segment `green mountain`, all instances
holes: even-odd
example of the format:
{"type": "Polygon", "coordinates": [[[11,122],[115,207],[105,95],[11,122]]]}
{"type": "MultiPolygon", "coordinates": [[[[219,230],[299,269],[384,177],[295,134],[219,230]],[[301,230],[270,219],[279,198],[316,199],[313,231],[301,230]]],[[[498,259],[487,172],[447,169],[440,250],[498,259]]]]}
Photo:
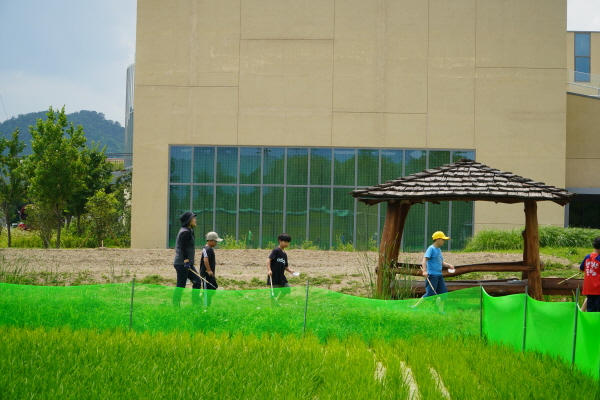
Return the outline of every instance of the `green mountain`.
{"type": "MultiPolygon", "coordinates": [[[[82,125],[89,147],[93,142],[99,144],[100,148],[106,146],[106,154],[122,153],[124,148],[124,129],[119,122],[106,119],[104,114],[93,111],[82,110],[67,115],[68,121],[73,123],[75,126],[82,125]]],[[[31,136],[29,132],[29,126],[35,126],[37,119],[45,120],[47,111],[39,111],[17,116],[0,123],[0,135],[9,138],[18,126],[20,133],[20,139],[26,143],[26,147],[23,153],[25,155],[31,154],[31,136]]]]}

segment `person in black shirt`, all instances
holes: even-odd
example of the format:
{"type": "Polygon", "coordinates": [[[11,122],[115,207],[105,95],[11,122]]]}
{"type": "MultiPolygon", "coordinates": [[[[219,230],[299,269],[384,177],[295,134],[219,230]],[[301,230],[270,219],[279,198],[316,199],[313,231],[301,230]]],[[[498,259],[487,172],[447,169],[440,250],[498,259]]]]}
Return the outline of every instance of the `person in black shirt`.
{"type": "Polygon", "coordinates": [[[214,247],[223,240],[219,238],[217,232],[210,232],[206,234],[207,245],[204,248],[202,254],[202,261],[200,265],[200,275],[204,278],[203,285],[204,289],[209,291],[205,291],[205,305],[210,307],[212,298],[214,294],[213,290],[217,290],[218,286],[215,275],[216,261],[214,247]]]}
{"type": "Polygon", "coordinates": [[[195,258],[195,238],[193,229],[196,225],[196,214],[189,212],[185,212],[180,216],[181,228],[176,239],[174,265],[177,275],[177,279],[176,288],[173,295],[173,305],[178,306],[180,305],[182,294],[188,279],[192,282],[192,302],[195,306],[200,304],[200,291],[195,289],[201,289],[201,281],[194,266],[195,258]]]}
{"type": "Polygon", "coordinates": [[[279,246],[273,249],[267,260],[267,268],[268,272],[267,285],[272,285],[272,287],[277,289],[272,300],[277,301],[281,299],[291,292],[289,284],[285,275],[285,270],[291,273],[295,273],[289,266],[287,256],[285,250],[289,245],[291,241],[291,236],[286,233],[282,233],[278,238],[279,246]]]}

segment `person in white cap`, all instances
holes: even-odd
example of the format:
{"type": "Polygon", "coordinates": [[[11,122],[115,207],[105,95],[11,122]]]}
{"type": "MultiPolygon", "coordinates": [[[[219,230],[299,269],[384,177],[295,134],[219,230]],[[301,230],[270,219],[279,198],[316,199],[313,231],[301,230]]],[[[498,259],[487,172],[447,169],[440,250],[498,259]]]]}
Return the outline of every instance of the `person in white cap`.
{"type": "Polygon", "coordinates": [[[203,283],[204,289],[211,291],[206,293],[205,302],[205,306],[210,306],[213,294],[212,290],[216,290],[218,286],[215,275],[216,263],[216,259],[214,249],[218,243],[222,241],[216,232],[208,232],[206,235],[206,243],[207,243],[202,252],[202,261],[200,267],[200,275],[204,279],[203,283]]]}
{"type": "MultiPolygon", "coordinates": [[[[422,297],[412,308],[415,308],[421,304],[426,297],[448,293],[443,277],[442,272],[443,267],[450,269],[454,269],[453,265],[446,263],[443,259],[441,248],[444,245],[445,241],[450,239],[442,231],[437,231],[432,235],[433,243],[427,250],[423,258],[421,267],[423,276],[426,280],[425,284],[426,292],[422,297]]],[[[444,301],[439,297],[437,302],[440,313],[443,313],[444,307],[444,301]]]]}

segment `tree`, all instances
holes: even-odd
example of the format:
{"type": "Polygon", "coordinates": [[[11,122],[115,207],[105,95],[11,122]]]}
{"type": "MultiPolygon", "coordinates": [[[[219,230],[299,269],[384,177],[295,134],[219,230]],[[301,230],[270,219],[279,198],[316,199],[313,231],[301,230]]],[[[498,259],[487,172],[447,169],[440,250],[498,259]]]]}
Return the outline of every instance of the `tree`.
{"type": "Polygon", "coordinates": [[[52,235],[52,228],[55,222],[55,218],[50,210],[46,208],[46,204],[31,204],[26,206],[27,222],[33,231],[39,236],[42,241],[44,248],[49,248],[52,235]]]}
{"type": "Polygon", "coordinates": [[[25,147],[25,142],[19,139],[19,130],[18,128],[13,132],[11,140],[4,137],[0,138],[0,207],[6,222],[8,239],[7,246],[11,247],[12,243],[11,230],[11,220],[16,214],[17,206],[25,197],[27,185],[21,166],[21,160],[18,156],[25,147]]]}
{"type": "Polygon", "coordinates": [[[131,200],[132,178],[132,173],[128,172],[118,177],[114,185],[111,186],[111,190],[118,202],[117,209],[118,218],[114,228],[113,233],[119,237],[124,238],[127,243],[130,243],[131,219],[131,200]]]}
{"type": "Polygon", "coordinates": [[[57,113],[50,106],[46,121],[38,119],[35,127],[29,127],[32,138],[32,153],[28,159],[27,166],[30,182],[30,193],[37,207],[42,210],[46,210],[52,214],[54,227],[57,233],[56,240],[56,247],[60,249],[60,240],[65,208],[73,193],[80,191],[84,185],[83,175],[85,171],[81,154],[86,142],[82,126],[75,128],[73,123],[68,123],[64,107],[57,113]]]}
{"type": "Polygon", "coordinates": [[[105,147],[101,151],[95,143],[91,148],[85,147],[80,154],[83,163],[83,186],[77,191],[73,193],[68,206],[69,212],[76,218],[77,228],[77,234],[81,236],[81,217],[85,212],[86,204],[89,198],[93,196],[97,191],[108,187],[111,179],[111,164],[106,161],[105,147]]]}
{"type": "Polygon", "coordinates": [[[104,189],[100,189],[87,202],[86,209],[90,214],[92,221],[92,228],[96,236],[98,246],[102,245],[104,238],[106,238],[109,232],[111,223],[116,219],[118,202],[113,194],[107,194],[104,189]]]}

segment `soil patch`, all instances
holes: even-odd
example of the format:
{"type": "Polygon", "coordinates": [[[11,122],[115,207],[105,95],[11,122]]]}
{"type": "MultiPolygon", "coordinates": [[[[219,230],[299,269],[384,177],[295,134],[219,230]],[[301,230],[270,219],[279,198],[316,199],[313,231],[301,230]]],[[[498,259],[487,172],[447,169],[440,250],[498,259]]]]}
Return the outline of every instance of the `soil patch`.
{"type": "MultiPolygon", "coordinates": [[[[170,249],[119,249],[109,248],[87,249],[10,249],[0,249],[0,267],[6,271],[16,271],[36,277],[36,284],[72,285],[129,282],[134,276],[138,282],[175,286],[175,272],[172,266],[174,251],[170,249]]],[[[297,286],[305,284],[307,278],[311,280],[311,285],[354,295],[365,295],[368,282],[373,278],[378,254],[374,252],[348,252],[293,249],[287,251],[291,268],[301,272],[301,277],[288,277],[291,284],[297,286]]],[[[262,249],[226,250],[216,248],[217,270],[219,285],[225,289],[246,289],[266,287],[266,260],[271,251],[262,249]]],[[[444,253],[445,261],[457,265],[490,262],[519,261],[522,255],[511,253],[444,253]]],[[[400,253],[399,260],[409,263],[421,263],[423,253],[400,253]]],[[[569,266],[569,261],[564,258],[542,255],[542,261],[569,266]]],[[[487,273],[485,278],[494,279],[499,276],[487,273]]],[[[465,274],[456,279],[469,279],[465,274]]]]}

